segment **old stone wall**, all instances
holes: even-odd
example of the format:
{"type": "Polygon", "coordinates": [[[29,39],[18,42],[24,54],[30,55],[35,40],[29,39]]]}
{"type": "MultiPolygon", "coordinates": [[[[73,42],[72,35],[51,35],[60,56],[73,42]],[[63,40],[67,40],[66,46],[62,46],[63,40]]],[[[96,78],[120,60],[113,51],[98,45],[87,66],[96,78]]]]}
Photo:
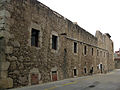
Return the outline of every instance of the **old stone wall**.
{"type": "Polygon", "coordinates": [[[6,59],[6,54],[10,52],[11,52],[11,50],[12,48],[7,45],[8,42],[11,37],[10,33],[9,32],[9,22],[10,14],[6,9],[5,7],[6,3],[10,2],[6,0],[1,0],[0,3],[0,88],[8,88],[13,87],[13,82],[12,78],[8,77],[8,69],[10,65],[10,61],[9,63],[6,59]]]}
{"type": "MultiPolygon", "coordinates": [[[[109,45],[106,41],[103,43],[100,42],[101,38],[105,36],[96,33],[96,37],[92,35],[88,32],[86,31],[76,24],[65,18],[61,15],[39,2],[35,0],[3,0],[5,5],[3,5],[6,11],[5,15],[3,16],[7,15],[7,19],[5,22],[7,26],[6,30],[5,41],[5,58],[6,62],[9,62],[8,72],[7,74],[9,78],[12,78],[13,82],[13,86],[10,86],[13,88],[23,86],[39,84],[58,80],[62,80],[62,79],[75,77],[89,75],[91,70],[94,74],[99,73],[103,73],[113,69],[113,67],[108,67],[108,63],[111,65],[113,65],[111,61],[113,60],[112,56],[108,58],[107,53],[111,52],[111,56],[112,55],[113,47],[111,46],[112,42],[109,38],[105,39],[109,42],[109,45]],[[39,31],[38,40],[38,46],[36,47],[31,45],[31,37],[32,29],[35,29],[39,31]],[[53,44],[52,37],[53,35],[57,37],[57,49],[52,49],[52,42],[53,44]],[[100,65],[102,65],[102,68],[100,68],[100,65]],[[75,48],[76,46],[76,52],[75,50],[74,52],[75,48]],[[105,57],[104,55],[105,52],[105,57]]],[[[4,8],[0,8],[2,11],[3,9],[4,8]]]]}

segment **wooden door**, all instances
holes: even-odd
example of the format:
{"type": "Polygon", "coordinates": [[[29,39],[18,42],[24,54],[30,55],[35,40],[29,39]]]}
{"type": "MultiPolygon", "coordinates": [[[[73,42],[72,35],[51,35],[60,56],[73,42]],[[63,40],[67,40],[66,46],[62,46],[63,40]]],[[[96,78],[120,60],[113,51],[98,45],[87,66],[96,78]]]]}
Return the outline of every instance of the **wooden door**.
{"type": "Polygon", "coordinates": [[[39,84],[39,79],[38,74],[31,74],[31,85],[34,85],[39,84]]]}
{"type": "Polygon", "coordinates": [[[53,81],[57,81],[57,71],[52,71],[52,79],[53,81]]]}

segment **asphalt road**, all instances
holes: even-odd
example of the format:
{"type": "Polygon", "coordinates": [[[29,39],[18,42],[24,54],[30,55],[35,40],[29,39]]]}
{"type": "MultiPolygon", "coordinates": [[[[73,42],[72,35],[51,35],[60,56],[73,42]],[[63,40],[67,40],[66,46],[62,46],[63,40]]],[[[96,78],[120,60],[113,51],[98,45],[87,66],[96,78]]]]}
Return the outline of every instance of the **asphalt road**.
{"type": "Polygon", "coordinates": [[[22,88],[10,89],[11,90],[120,90],[120,70],[115,70],[111,72],[106,74],[100,74],[89,76],[80,77],[76,78],[67,79],[65,80],[53,82],[40,85],[31,86],[22,88]]]}

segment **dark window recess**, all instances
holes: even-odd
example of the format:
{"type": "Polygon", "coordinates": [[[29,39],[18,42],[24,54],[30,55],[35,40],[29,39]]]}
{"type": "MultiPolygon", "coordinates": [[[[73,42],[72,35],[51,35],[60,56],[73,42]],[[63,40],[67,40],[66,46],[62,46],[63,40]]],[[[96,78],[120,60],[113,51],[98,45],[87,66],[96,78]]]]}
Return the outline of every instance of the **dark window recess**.
{"type": "Polygon", "coordinates": [[[97,50],[97,56],[99,56],[99,50],[97,50]]]}
{"type": "Polygon", "coordinates": [[[100,56],[102,56],[102,51],[100,51],[100,56]]]}
{"type": "Polygon", "coordinates": [[[94,53],[94,49],[92,47],[92,56],[94,53]]]}
{"type": "Polygon", "coordinates": [[[58,72],[56,71],[52,71],[52,74],[56,74],[58,72]]]}
{"type": "Polygon", "coordinates": [[[38,47],[38,41],[39,35],[39,31],[35,29],[32,29],[31,36],[31,46],[33,46],[38,47]]]}
{"type": "Polygon", "coordinates": [[[105,56],[105,51],[104,53],[104,58],[105,56]]]}
{"type": "Polygon", "coordinates": [[[74,69],[74,76],[77,76],[77,71],[78,70],[74,69]]]}
{"type": "Polygon", "coordinates": [[[52,35],[52,49],[57,50],[57,39],[58,37],[54,35],[52,35]]]}
{"type": "Polygon", "coordinates": [[[84,73],[87,73],[87,69],[85,67],[84,69],[84,73]]]}
{"type": "Polygon", "coordinates": [[[84,53],[86,56],[87,52],[87,48],[88,47],[84,46],[84,53]]]}
{"type": "Polygon", "coordinates": [[[74,42],[74,53],[77,53],[77,44],[78,43],[74,42]]]}

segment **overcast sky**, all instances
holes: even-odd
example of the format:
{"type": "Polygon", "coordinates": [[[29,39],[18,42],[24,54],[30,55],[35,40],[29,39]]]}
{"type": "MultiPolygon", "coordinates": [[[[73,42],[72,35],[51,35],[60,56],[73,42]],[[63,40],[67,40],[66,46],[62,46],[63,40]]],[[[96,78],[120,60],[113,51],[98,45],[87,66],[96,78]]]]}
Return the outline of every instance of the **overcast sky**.
{"type": "Polygon", "coordinates": [[[120,0],[38,0],[49,7],[53,10],[57,12],[67,18],[73,22],[77,22],[79,26],[83,28],[92,34],[95,35],[96,30],[100,30],[103,33],[109,33],[111,36],[112,41],[113,39],[114,44],[114,48],[115,50],[119,50],[120,46],[120,14],[120,0]]]}

